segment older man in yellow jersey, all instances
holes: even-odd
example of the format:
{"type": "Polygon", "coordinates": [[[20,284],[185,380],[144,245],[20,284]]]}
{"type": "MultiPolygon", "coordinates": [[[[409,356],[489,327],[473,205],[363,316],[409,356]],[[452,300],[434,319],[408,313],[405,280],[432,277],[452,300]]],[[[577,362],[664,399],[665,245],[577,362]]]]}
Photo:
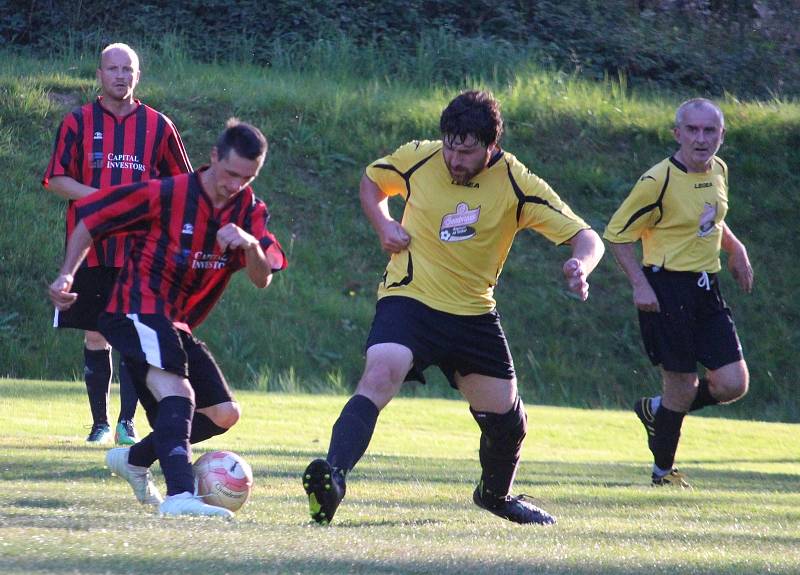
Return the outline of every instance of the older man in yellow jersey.
{"type": "Polygon", "coordinates": [[[654,457],[652,485],[688,487],[685,476],[673,466],[684,415],[709,405],[733,402],[747,393],[749,376],[731,313],[720,293],[717,275],[721,268],[720,250],[727,252],[729,269],[741,288],[749,294],[753,284],[753,273],[745,247],[734,235],[724,220],[728,210],[728,168],[716,154],[724,140],[725,126],[723,113],[717,105],[707,99],[698,98],[684,102],[676,111],[674,134],[679,147],[675,154],[651,168],[639,180],[609,222],[604,235],[631,285],[645,349],[652,363],[661,367],[663,386],[662,396],[640,398],[633,408],[647,431],[649,447],[654,457]],[[642,242],[643,257],[641,264],[634,253],[634,243],[642,242]],[[705,377],[698,377],[698,362],[706,368],[705,377]]]}
{"type": "Polygon", "coordinates": [[[551,187],[499,146],[503,125],[498,103],[488,92],[470,91],[457,96],[445,109],[440,118],[441,141],[413,141],[369,165],[361,182],[360,197],[363,210],[376,232],[382,247],[391,257],[378,290],[376,312],[366,346],[366,365],[356,390],[334,424],[327,458],[312,461],[302,476],[312,518],[319,523],[329,523],[345,494],[345,478],[367,449],[379,413],[399,391],[405,379],[424,381],[423,370],[430,365],[438,365],[451,384],[464,395],[481,430],[479,457],[483,473],[472,497],[477,506],[516,523],[554,524],[551,514],[510,493],[527,427],[526,411],[518,394],[514,365],[495,305],[494,289],[516,233],[524,229],[534,230],[556,244],[569,244],[573,251],[561,270],[569,289],[584,301],[589,296],[587,278],[605,251],[600,237],[561,200],[551,187]],[[388,209],[388,197],[399,194],[406,201],[401,223],[392,218],[388,209]]]}

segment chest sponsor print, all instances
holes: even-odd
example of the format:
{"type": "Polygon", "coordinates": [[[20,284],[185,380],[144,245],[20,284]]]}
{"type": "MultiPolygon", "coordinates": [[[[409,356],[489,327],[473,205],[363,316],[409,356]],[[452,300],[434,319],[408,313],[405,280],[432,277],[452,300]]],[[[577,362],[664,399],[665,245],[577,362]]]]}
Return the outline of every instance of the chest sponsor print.
{"type": "Polygon", "coordinates": [[[442,219],[440,230],[440,240],[446,242],[455,242],[464,241],[470,239],[476,235],[476,230],[472,226],[478,222],[480,215],[480,206],[470,209],[467,203],[462,202],[457,205],[454,213],[445,214],[442,219]]]}
{"type": "Polygon", "coordinates": [[[700,215],[697,236],[700,237],[704,237],[710,234],[715,228],[715,220],[717,213],[717,206],[706,202],[703,211],[700,215]]]}

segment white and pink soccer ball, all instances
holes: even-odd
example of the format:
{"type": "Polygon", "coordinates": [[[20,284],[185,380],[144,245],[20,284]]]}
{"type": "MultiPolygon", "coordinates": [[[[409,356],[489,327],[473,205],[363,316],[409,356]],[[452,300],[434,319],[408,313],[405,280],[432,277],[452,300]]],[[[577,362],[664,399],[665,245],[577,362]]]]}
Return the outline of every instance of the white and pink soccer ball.
{"type": "Polygon", "coordinates": [[[213,451],[203,455],[194,463],[193,468],[197,495],[203,498],[204,503],[225,508],[235,512],[242,507],[249,497],[253,484],[253,476],[251,467],[241,456],[229,451],[213,451]]]}

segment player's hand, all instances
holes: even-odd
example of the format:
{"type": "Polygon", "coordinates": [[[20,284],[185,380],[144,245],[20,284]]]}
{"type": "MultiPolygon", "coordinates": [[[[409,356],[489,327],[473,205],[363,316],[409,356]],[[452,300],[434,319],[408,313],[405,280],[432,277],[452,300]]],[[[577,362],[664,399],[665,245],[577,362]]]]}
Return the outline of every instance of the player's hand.
{"type": "Polygon", "coordinates": [[[390,220],[383,225],[379,232],[379,237],[382,249],[389,254],[395,254],[407,249],[411,239],[408,234],[398,222],[394,220],[390,220]]]}
{"type": "Polygon", "coordinates": [[[741,289],[747,293],[751,293],[754,281],[754,273],[746,250],[743,246],[739,249],[729,252],[728,257],[728,268],[733,277],[741,289]]]}
{"type": "Polygon", "coordinates": [[[218,230],[216,238],[218,243],[223,251],[230,249],[246,249],[254,247],[258,245],[258,240],[253,236],[236,225],[237,224],[229,223],[218,230]]]}
{"type": "Polygon", "coordinates": [[[577,258],[571,258],[564,263],[562,268],[567,284],[569,291],[576,294],[582,301],[587,301],[589,290],[589,285],[587,281],[587,275],[584,269],[582,261],[577,258]]]}
{"type": "Polygon", "coordinates": [[[641,311],[650,312],[660,312],[660,308],[657,296],[649,283],[646,280],[644,283],[635,285],[633,287],[633,298],[635,306],[641,311]]]}
{"type": "Polygon", "coordinates": [[[77,293],[70,292],[74,277],[70,274],[61,274],[49,287],[48,294],[51,301],[58,310],[63,311],[72,306],[77,299],[78,295],[77,293]]]}

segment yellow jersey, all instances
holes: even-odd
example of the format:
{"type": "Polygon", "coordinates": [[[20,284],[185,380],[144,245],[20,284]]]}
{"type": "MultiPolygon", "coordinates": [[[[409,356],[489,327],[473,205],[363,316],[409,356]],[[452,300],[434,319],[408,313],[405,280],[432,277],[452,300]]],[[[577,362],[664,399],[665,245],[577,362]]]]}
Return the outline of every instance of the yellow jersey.
{"type": "Polygon", "coordinates": [[[589,226],[572,212],[546,182],[532,173],[512,155],[500,150],[492,157],[487,167],[463,186],[454,182],[445,164],[441,141],[415,141],[402,146],[393,153],[369,165],[365,173],[386,195],[402,195],[405,203],[401,224],[411,238],[408,249],[392,255],[378,289],[378,298],[395,295],[413,298],[437,310],[460,315],[477,315],[489,312],[495,308],[494,290],[516,233],[525,228],[534,230],[556,244],[562,244],[589,226]]]}
{"type": "Polygon", "coordinates": [[[660,267],[671,271],[718,272],[721,268],[719,254],[721,247],[723,221],[728,210],[728,170],[726,164],[715,156],[710,171],[703,173],[688,172],[685,167],[673,157],[665,159],[642,175],[630,193],[609,221],[603,237],[611,243],[630,243],[641,240],[643,249],[643,265],[660,267]]]}

